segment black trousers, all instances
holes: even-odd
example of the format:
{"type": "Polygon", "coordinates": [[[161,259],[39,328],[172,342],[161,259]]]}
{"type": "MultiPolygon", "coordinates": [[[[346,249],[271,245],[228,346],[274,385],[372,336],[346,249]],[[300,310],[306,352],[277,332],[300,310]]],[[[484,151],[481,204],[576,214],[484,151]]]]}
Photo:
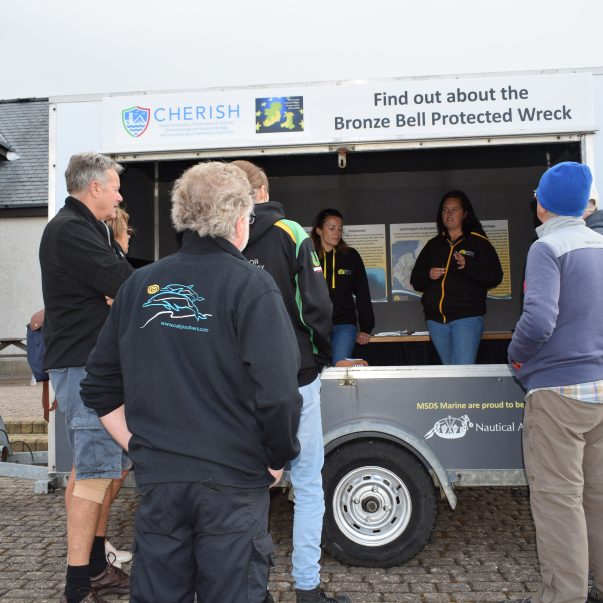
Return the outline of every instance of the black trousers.
{"type": "Polygon", "coordinates": [[[273,545],[268,529],[269,488],[248,489],[220,486],[211,481],[197,482],[160,484],[138,488],[142,496],[136,513],[135,526],[134,560],[130,580],[130,602],[135,603],[192,603],[195,592],[199,603],[262,603],[266,595],[270,561],[273,545]]]}

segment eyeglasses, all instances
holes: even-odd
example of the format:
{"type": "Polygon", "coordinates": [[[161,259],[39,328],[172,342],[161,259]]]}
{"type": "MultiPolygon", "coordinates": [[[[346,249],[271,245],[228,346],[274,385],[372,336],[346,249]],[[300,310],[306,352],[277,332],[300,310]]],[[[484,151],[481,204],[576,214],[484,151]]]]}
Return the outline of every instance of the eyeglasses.
{"type": "Polygon", "coordinates": [[[462,208],[460,207],[443,207],[442,209],[442,213],[444,214],[449,213],[454,214],[460,211],[462,211],[462,208]]]}
{"type": "Polygon", "coordinates": [[[250,212],[252,213],[249,216],[249,223],[251,226],[254,222],[256,217],[254,212],[250,212]]]}

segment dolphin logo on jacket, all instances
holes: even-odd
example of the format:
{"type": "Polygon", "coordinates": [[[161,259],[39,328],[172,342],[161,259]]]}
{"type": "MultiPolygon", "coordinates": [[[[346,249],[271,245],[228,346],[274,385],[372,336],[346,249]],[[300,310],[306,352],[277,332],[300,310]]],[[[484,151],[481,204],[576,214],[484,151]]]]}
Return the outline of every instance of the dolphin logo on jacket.
{"type": "MultiPolygon", "coordinates": [[[[197,304],[205,299],[197,294],[193,285],[169,284],[161,288],[148,299],[143,305],[143,307],[158,307],[163,309],[152,316],[141,328],[145,327],[153,320],[159,316],[166,315],[170,318],[177,319],[193,318],[197,321],[205,320],[213,315],[205,313],[202,313],[197,304]]],[[[148,290],[157,290],[150,286],[148,290]]]]}

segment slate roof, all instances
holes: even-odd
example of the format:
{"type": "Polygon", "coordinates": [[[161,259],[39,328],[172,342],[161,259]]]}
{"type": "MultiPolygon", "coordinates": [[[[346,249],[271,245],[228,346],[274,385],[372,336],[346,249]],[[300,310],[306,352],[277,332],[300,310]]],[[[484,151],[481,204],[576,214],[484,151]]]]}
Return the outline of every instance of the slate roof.
{"type": "Polygon", "coordinates": [[[34,99],[32,100],[0,102],[0,209],[38,207],[48,206],[48,149],[49,105],[47,99],[34,99]],[[3,151],[12,151],[20,157],[12,161],[7,160],[3,151]]]}
{"type": "Polygon", "coordinates": [[[4,137],[3,136],[1,132],[0,133],[0,149],[3,153],[7,151],[10,151],[11,149],[8,143],[4,137]]]}

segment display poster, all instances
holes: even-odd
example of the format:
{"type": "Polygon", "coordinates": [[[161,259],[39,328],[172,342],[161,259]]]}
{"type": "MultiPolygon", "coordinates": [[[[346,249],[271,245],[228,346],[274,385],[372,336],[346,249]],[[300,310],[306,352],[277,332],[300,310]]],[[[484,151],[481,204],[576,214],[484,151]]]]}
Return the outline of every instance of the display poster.
{"type": "Polygon", "coordinates": [[[374,224],[372,225],[345,225],[343,231],[343,238],[346,243],[357,250],[363,260],[367,274],[372,302],[387,302],[387,270],[385,224],[374,224]]]}
{"type": "Polygon", "coordinates": [[[390,224],[391,275],[392,300],[395,302],[421,298],[421,294],[415,291],[410,283],[411,273],[417,258],[426,243],[437,234],[436,222],[426,223],[390,224]]]}
{"type": "Polygon", "coordinates": [[[503,278],[499,286],[488,291],[488,298],[494,299],[507,300],[511,299],[511,270],[510,261],[508,220],[485,220],[481,222],[485,232],[497,252],[503,271],[503,278]]]}
{"type": "MultiPolygon", "coordinates": [[[[421,294],[415,291],[410,283],[410,277],[417,258],[426,243],[437,234],[436,222],[425,223],[391,224],[390,229],[392,300],[396,302],[420,298],[421,294]]],[[[489,239],[496,250],[500,260],[503,271],[503,279],[500,285],[488,292],[488,298],[492,299],[505,300],[511,299],[511,279],[508,220],[483,220],[482,225],[489,239]]]]}

